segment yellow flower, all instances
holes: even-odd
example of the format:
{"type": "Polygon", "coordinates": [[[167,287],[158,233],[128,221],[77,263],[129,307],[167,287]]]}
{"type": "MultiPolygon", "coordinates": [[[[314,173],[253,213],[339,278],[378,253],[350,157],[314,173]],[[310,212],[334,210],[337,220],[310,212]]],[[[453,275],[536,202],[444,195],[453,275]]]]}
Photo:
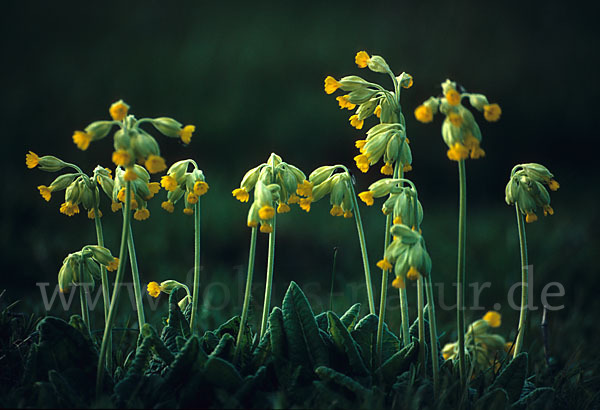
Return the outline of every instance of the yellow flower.
{"type": "Polygon", "coordinates": [[[119,262],[119,258],[117,258],[115,257],[106,267],[107,270],[110,271],[114,271],[118,268],[119,262]]]}
{"type": "Polygon", "coordinates": [[[309,198],[302,198],[299,200],[299,204],[300,208],[307,212],[309,212],[311,207],[312,197],[307,197],[309,198]]]}
{"type": "Polygon", "coordinates": [[[371,206],[374,204],[373,193],[370,191],[366,191],[359,193],[359,197],[367,206],[371,206]]]}
{"type": "Polygon", "coordinates": [[[552,191],[556,191],[560,188],[560,184],[555,180],[553,179],[551,179],[547,181],[547,183],[549,187],[552,191]]]}
{"type": "Polygon", "coordinates": [[[377,105],[377,106],[374,111],[374,113],[379,119],[381,116],[381,109],[382,111],[381,105],[377,105]]]}
{"type": "Polygon", "coordinates": [[[251,220],[247,222],[247,226],[251,228],[254,228],[258,226],[258,222],[256,221],[251,220]]]}
{"type": "Polygon", "coordinates": [[[357,129],[362,129],[364,124],[364,120],[360,120],[358,119],[358,115],[354,114],[356,115],[352,115],[349,119],[351,126],[355,127],[357,129]]]}
{"type": "MultiPolygon", "coordinates": [[[[89,219],[95,219],[96,217],[95,212],[93,207],[92,209],[88,210],[88,214],[87,215],[89,219]]],[[[98,217],[101,218],[103,216],[101,211],[99,209],[98,213],[98,217]]]]}
{"type": "MultiPolygon", "coordinates": [[[[131,210],[133,210],[137,209],[138,205],[137,201],[133,198],[132,197],[131,204],[131,210]]],[[[134,195],[132,191],[132,196],[134,195]]]]}
{"type": "Polygon", "coordinates": [[[408,77],[408,81],[405,80],[401,82],[402,87],[406,89],[411,88],[413,84],[413,79],[411,75],[406,74],[408,77]]]}
{"type": "Polygon", "coordinates": [[[174,204],[170,201],[164,201],[163,203],[162,201],[161,207],[165,210],[170,213],[173,213],[174,209],[174,204]]]}
{"type": "Polygon", "coordinates": [[[201,196],[207,193],[209,186],[206,182],[202,181],[198,181],[194,183],[193,191],[194,189],[194,194],[198,196],[201,196]]]}
{"type": "Polygon", "coordinates": [[[502,113],[502,111],[499,105],[495,103],[494,104],[486,105],[483,106],[484,112],[484,117],[487,121],[492,122],[498,121],[502,113]]]}
{"type": "Polygon", "coordinates": [[[150,154],[152,155],[149,155],[145,162],[145,166],[147,170],[151,173],[157,173],[162,171],[166,169],[167,167],[165,161],[162,157],[155,155],[150,154]]]}
{"type": "Polygon", "coordinates": [[[459,93],[454,89],[449,89],[445,94],[446,99],[449,105],[456,106],[460,104],[461,97],[459,93]]]}
{"type": "Polygon", "coordinates": [[[260,232],[265,233],[269,233],[269,234],[273,232],[273,226],[269,224],[261,224],[260,231],[260,232]]]}
{"type": "Polygon", "coordinates": [[[395,288],[400,289],[404,289],[405,287],[405,283],[403,279],[401,277],[397,276],[392,282],[392,286],[395,288]]]}
{"type": "Polygon", "coordinates": [[[331,209],[329,213],[333,216],[341,216],[345,213],[344,212],[340,205],[334,204],[331,209]]]}
{"type": "Polygon", "coordinates": [[[194,131],[195,133],[195,126],[193,125],[186,125],[184,128],[177,132],[183,142],[188,145],[191,141],[191,138],[194,131]]]}
{"type": "Polygon", "coordinates": [[[364,153],[364,146],[366,145],[367,141],[368,140],[357,140],[355,143],[355,145],[359,150],[362,153],[364,153]]]}
{"type": "Polygon", "coordinates": [[[117,202],[114,202],[114,200],[111,204],[111,208],[112,212],[116,212],[121,209],[122,209],[122,204],[117,202]]]}
{"type": "Polygon", "coordinates": [[[294,193],[290,195],[287,202],[289,203],[287,204],[295,204],[300,202],[300,198],[295,194],[294,193]]]}
{"type": "Polygon", "coordinates": [[[413,280],[417,280],[419,278],[420,274],[417,269],[413,266],[411,266],[406,275],[407,279],[413,280]]]}
{"type": "Polygon", "coordinates": [[[404,173],[411,171],[413,169],[411,164],[404,164],[403,167],[403,172],[406,172],[404,173]]]}
{"type": "Polygon", "coordinates": [[[378,261],[376,265],[383,270],[388,271],[392,269],[392,264],[385,258],[379,261],[378,261]]]}
{"type": "Polygon", "coordinates": [[[343,95],[345,96],[341,96],[335,97],[339,104],[340,108],[341,109],[346,108],[349,110],[353,110],[356,106],[356,104],[351,103],[349,100],[349,95],[343,95]]]}
{"type": "Polygon", "coordinates": [[[143,199],[148,200],[154,197],[154,195],[160,191],[160,183],[156,182],[152,182],[147,184],[148,188],[150,192],[150,195],[147,196],[143,199]]]}
{"type": "Polygon", "coordinates": [[[84,150],[85,152],[89,146],[92,139],[92,135],[88,133],[81,131],[75,131],[72,137],[72,138],[74,142],[80,150],[84,150]]]}
{"type": "Polygon", "coordinates": [[[161,291],[160,285],[156,282],[149,282],[147,286],[147,291],[149,295],[155,298],[157,298],[159,295],[161,291]]]}
{"type": "Polygon", "coordinates": [[[194,212],[193,208],[184,208],[183,211],[184,214],[189,215],[193,215],[194,212]]]}
{"type": "Polygon", "coordinates": [[[462,124],[462,118],[459,114],[455,113],[450,113],[448,116],[449,121],[453,124],[452,125],[456,127],[460,127],[462,124]]]}
{"type": "Polygon", "coordinates": [[[114,151],[112,156],[112,160],[116,165],[125,166],[129,164],[131,160],[131,158],[129,154],[126,150],[120,149],[116,151],[114,151]]]}
{"type": "Polygon", "coordinates": [[[483,316],[483,320],[485,320],[492,328],[496,328],[500,326],[501,324],[501,316],[498,312],[494,311],[489,311],[483,316]]]}
{"type": "Polygon", "coordinates": [[[337,89],[341,87],[341,83],[340,83],[331,76],[327,76],[324,81],[325,85],[324,87],[326,94],[330,94],[334,93],[337,89]]]}
{"type": "Polygon", "coordinates": [[[288,205],[282,202],[278,205],[277,209],[277,213],[286,213],[290,211],[291,209],[288,205]]]}
{"type": "Polygon", "coordinates": [[[414,114],[416,119],[420,122],[424,123],[428,123],[432,121],[433,119],[433,113],[430,107],[424,105],[420,105],[415,109],[414,114]]]}
{"type": "Polygon", "coordinates": [[[174,191],[177,187],[178,185],[176,180],[172,176],[168,175],[161,177],[161,186],[165,188],[168,191],[174,191]]]}
{"type": "Polygon", "coordinates": [[[62,213],[68,216],[72,216],[75,214],[79,213],[79,208],[77,204],[73,204],[72,202],[68,201],[64,203],[63,203],[60,208],[60,213],[62,213]]]}
{"type": "Polygon", "coordinates": [[[310,197],[312,196],[312,183],[306,180],[305,179],[302,183],[297,185],[297,188],[296,193],[301,196],[310,197]]]}
{"type": "Polygon", "coordinates": [[[361,154],[359,155],[354,157],[354,159],[359,170],[360,170],[364,173],[366,173],[369,169],[369,160],[366,154],[361,154]]]}
{"type": "Polygon", "coordinates": [[[187,199],[187,202],[191,204],[196,204],[198,201],[199,197],[192,192],[189,192],[186,199],[187,199]]]}
{"type": "Polygon", "coordinates": [[[393,175],[393,168],[390,163],[388,163],[386,162],[384,166],[383,165],[380,171],[380,172],[385,175],[393,175]]]}
{"type": "Polygon", "coordinates": [[[31,169],[35,167],[39,164],[39,156],[31,151],[29,151],[29,152],[26,156],[26,164],[29,169],[31,169]]]}
{"type": "Polygon", "coordinates": [[[366,68],[370,59],[370,58],[369,54],[364,51],[360,51],[356,54],[355,58],[355,62],[359,68],[366,68]]]}
{"type": "Polygon", "coordinates": [[[39,191],[41,196],[47,201],[50,201],[51,197],[52,189],[51,187],[43,186],[45,185],[41,185],[37,187],[39,191]]]}
{"type": "Polygon", "coordinates": [[[555,214],[553,208],[549,205],[545,205],[543,208],[543,210],[544,216],[551,215],[555,214]]]}
{"type": "Polygon", "coordinates": [[[232,195],[238,200],[241,202],[247,202],[249,198],[249,193],[243,188],[237,188],[232,191],[232,195]]]}
{"type": "Polygon", "coordinates": [[[123,179],[126,181],[135,181],[138,177],[138,175],[134,172],[133,167],[127,167],[125,172],[123,176],[123,179]]]}
{"type": "Polygon", "coordinates": [[[527,212],[526,215],[526,221],[527,223],[531,223],[537,221],[538,218],[536,214],[532,212],[527,212]]]}
{"type": "Polygon", "coordinates": [[[150,214],[149,210],[145,208],[141,209],[138,209],[134,214],[134,219],[135,219],[139,221],[145,220],[149,218],[150,214]]]}
{"type": "Polygon", "coordinates": [[[455,143],[447,152],[447,155],[450,160],[458,161],[463,160],[467,158],[469,154],[469,150],[463,145],[459,143],[455,143]]]}
{"type": "Polygon", "coordinates": [[[272,206],[266,205],[265,205],[260,208],[258,213],[260,219],[267,220],[273,218],[275,214],[275,210],[272,206]]]}
{"type": "Polygon", "coordinates": [[[353,217],[353,213],[349,210],[346,210],[343,215],[344,218],[351,218],[353,217]]]}
{"type": "Polygon", "coordinates": [[[396,216],[393,220],[393,224],[402,224],[402,217],[400,216],[396,216]]]}
{"type": "Polygon", "coordinates": [[[129,106],[126,104],[121,100],[119,100],[111,105],[109,112],[114,121],[121,121],[127,116],[128,112],[129,106]]]}

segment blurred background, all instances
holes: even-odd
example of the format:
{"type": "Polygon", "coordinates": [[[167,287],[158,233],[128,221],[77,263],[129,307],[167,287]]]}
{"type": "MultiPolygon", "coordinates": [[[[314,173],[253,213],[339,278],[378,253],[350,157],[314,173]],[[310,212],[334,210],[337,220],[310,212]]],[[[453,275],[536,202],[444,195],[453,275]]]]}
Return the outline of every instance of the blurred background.
{"type": "MultiPolygon", "coordinates": [[[[1,18],[2,66],[3,199],[0,204],[3,303],[19,300],[22,311],[46,314],[38,282],[47,282],[48,299],[55,290],[57,274],[65,255],[95,241],[94,224],[82,213],[70,218],[58,213],[63,195],[57,194],[46,204],[35,187],[49,184],[57,176],[25,167],[25,154],[56,155],[90,173],[97,164],[111,168],[112,138],[94,143],[83,153],[72,142],[71,134],[95,120],[107,119],[110,103],[123,98],[137,117],[171,116],[185,124],[195,124],[196,131],[188,147],[154,133],[169,164],[184,158],[195,158],[205,174],[211,190],[202,199],[202,285],[205,328],[241,311],[250,232],[245,223],[248,207],[230,196],[246,170],[265,161],[273,151],[308,174],[319,165],[344,163],[355,173],[358,192],[381,177],[376,166],[365,175],[356,169],[352,159],[358,153],[354,145],[375,122],[371,118],[359,132],[348,124],[349,112],[340,110],[335,99],[322,91],[325,76],[358,75],[392,88],[388,77],[357,68],[353,57],[358,50],[384,56],[396,74],[406,71],[414,76],[414,87],[403,92],[402,101],[413,154],[413,171],[406,175],[416,183],[425,213],[423,231],[433,262],[434,282],[439,283],[439,298],[448,306],[454,303],[458,198],[457,166],[448,160],[440,132],[441,117],[424,126],[414,119],[413,110],[429,96],[441,94],[440,83],[450,77],[471,92],[481,92],[502,106],[502,120],[487,124],[480,113],[474,113],[482,130],[486,158],[467,162],[468,191],[467,282],[491,284],[479,297],[480,310],[468,310],[467,321],[477,319],[498,302],[504,319],[500,333],[512,340],[519,314],[508,306],[508,289],[519,280],[519,251],[514,209],[504,204],[504,187],[514,164],[534,161],[548,166],[562,186],[551,198],[556,213],[527,226],[530,262],[534,267],[533,303],[539,307],[541,290],[550,282],[562,283],[565,295],[549,300],[564,309],[550,313],[551,347],[556,355],[564,334],[573,328],[572,353],[584,342],[599,342],[595,314],[598,310],[598,176],[595,143],[598,137],[595,99],[598,94],[599,39],[594,10],[583,7],[565,7],[564,2],[465,2],[398,2],[383,4],[353,1],[298,4],[179,2],[138,2],[5,2],[1,18]]],[[[306,213],[297,207],[278,219],[273,305],[279,305],[290,280],[295,280],[306,292],[316,312],[329,308],[334,247],[338,249],[332,300],[334,310],[342,312],[356,301],[366,302],[360,253],[354,221],[331,217],[326,199],[306,213]]],[[[133,224],[142,282],[176,279],[190,284],[193,265],[193,220],[182,213],[181,203],[171,215],[159,208],[166,194],[163,190],[149,205],[151,219],[133,224]]],[[[375,265],[382,255],[384,218],[378,201],[374,207],[362,207],[376,296],[380,288],[380,274],[375,265]]],[[[266,234],[259,237],[252,318],[256,323],[261,315],[267,248],[266,234]]],[[[106,245],[118,254],[121,216],[110,212],[108,200],[102,203],[106,245]]],[[[446,340],[453,340],[454,311],[438,306],[440,326],[446,340]]],[[[399,327],[397,293],[391,288],[387,320],[394,331],[399,327]]],[[[531,315],[530,349],[539,350],[540,308],[531,315]]],[[[160,298],[155,312],[147,304],[147,316],[156,323],[167,312],[166,298],[160,298]]],[[[77,297],[67,313],[56,300],[49,313],[65,317],[78,311],[77,297]]],[[[415,318],[415,294],[409,286],[411,317],[415,318]]],[[[121,323],[136,317],[123,306],[121,323]]],[[[96,327],[101,327],[101,305],[95,313],[96,327]]],[[[467,292],[467,306],[475,302],[472,291],[467,292]]]]}

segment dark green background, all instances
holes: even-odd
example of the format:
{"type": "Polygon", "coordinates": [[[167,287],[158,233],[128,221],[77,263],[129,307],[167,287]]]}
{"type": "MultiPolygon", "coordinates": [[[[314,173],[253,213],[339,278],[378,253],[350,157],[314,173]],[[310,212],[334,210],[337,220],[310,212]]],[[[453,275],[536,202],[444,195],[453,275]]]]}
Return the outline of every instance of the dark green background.
{"type": "MultiPolygon", "coordinates": [[[[514,211],[504,203],[504,187],[513,164],[537,161],[551,168],[562,188],[551,196],[556,214],[528,226],[530,261],[534,265],[536,301],[544,284],[555,280],[565,285],[564,310],[551,315],[554,343],[559,343],[558,329],[573,325],[587,340],[598,335],[591,312],[597,310],[598,269],[596,265],[598,206],[596,150],[598,39],[595,10],[562,2],[403,2],[335,2],[288,5],[145,1],[141,2],[7,2],[1,12],[2,66],[3,199],[1,205],[2,286],[10,300],[22,298],[22,309],[41,311],[41,298],[35,283],[42,280],[54,285],[63,256],[95,240],[93,224],[82,214],[69,218],[58,213],[61,194],[47,203],[37,194],[36,185],[49,184],[55,176],[24,167],[27,150],[74,162],[90,173],[96,164],[111,166],[111,138],[93,144],[83,153],[72,143],[71,134],[95,120],[108,118],[108,105],[122,97],[137,117],[170,116],[197,127],[189,148],[157,135],[166,162],[192,157],[204,171],[211,190],[202,200],[202,288],[219,281],[231,287],[231,300],[223,310],[206,315],[218,319],[239,311],[250,234],[244,223],[248,207],[230,196],[245,171],[266,160],[272,151],[308,173],[322,164],[345,163],[356,173],[359,192],[380,177],[376,168],[364,175],[353,166],[354,144],[374,122],[370,119],[361,132],[348,126],[348,111],[340,111],[334,97],[323,93],[324,76],[361,75],[390,87],[389,78],[356,68],[353,57],[359,49],[384,56],[395,72],[410,72],[416,83],[402,98],[414,160],[410,177],[417,184],[425,213],[423,230],[433,262],[434,281],[446,283],[446,304],[451,304],[456,258],[457,164],[447,160],[440,132],[441,118],[428,125],[418,124],[411,112],[425,99],[440,92],[439,83],[450,77],[472,92],[482,92],[504,109],[499,123],[486,123],[478,112],[487,158],[468,162],[468,282],[493,282],[480,298],[485,309],[502,302],[505,321],[500,333],[512,338],[518,314],[506,306],[506,292],[520,275],[514,211]]],[[[353,221],[329,217],[326,199],[307,214],[297,208],[278,219],[274,305],[292,279],[306,289],[317,310],[327,306],[333,248],[338,247],[335,308],[340,311],[356,300],[347,286],[362,283],[362,266],[353,221]]],[[[193,220],[182,214],[180,205],[172,216],[159,208],[165,191],[149,204],[151,219],[133,223],[142,280],[185,279],[193,264],[193,220]]],[[[382,254],[383,222],[378,206],[362,209],[376,290],[380,274],[373,266],[382,254]]],[[[267,243],[263,236],[257,248],[255,317],[260,315],[267,243]]],[[[107,245],[117,254],[121,216],[111,213],[103,202],[107,245]]],[[[440,327],[451,332],[455,313],[440,310],[440,327]]],[[[398,322],[397,300],[390,300],[389,318],[395,329],[398,322]]],[[[208,305],[222,303],[221,288],[213,287],[208,305]]],[[[532,326],[539,324],[539,310],[532,315],[532,326]]],[[[468,312],[471,320],[484,312],[468,312]]]]}

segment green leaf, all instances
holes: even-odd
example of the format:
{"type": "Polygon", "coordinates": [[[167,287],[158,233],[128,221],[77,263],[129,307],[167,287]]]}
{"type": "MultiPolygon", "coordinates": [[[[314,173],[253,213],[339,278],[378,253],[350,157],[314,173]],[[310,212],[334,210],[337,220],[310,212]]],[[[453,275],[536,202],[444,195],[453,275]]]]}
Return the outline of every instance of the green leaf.
{"type": "Polygon", "coordinates": [[[208,357],[220,357],[226,360],[232,359],[235,346],[235,340],[233,336],[228,333],[224,333],[220,340],[218,344],[213,351],[208,357]]]}
{"type": "Polygon", "coordinates": [[[331,382],[341,387],[350,392],[354,393],[358,399],[364,399],[371,395],[371,391],[365,388],[360,384],[351,378],[328,367],[324,366],[321,366],[315,369],[315,373],[320,377],[322,381],[327,382],[331,382]]]}
{"type": "Polygon", "coordinates": [[[485,394],[480,398],[479,398],[475,404],[475,410],[504,410],[508,404],[509,399],[505,389],[498,388],[485,394]]]}
{"type": "Polygon", "coordinates": [[[235,391],[241,385],[243,380],[233,365],[226,361],[218,357],[210,357],[206,362],[204,367],[206,379],[210,381],[214,385],[225,389],[229,391],[235,391]]]}
{"type": "Polygon", "coordinates": [[[274,307],[268,319],[271,349],[276,360],[284,360],[287,356],[287,342],[284,327],[284,319],[282,310],[278,307],[274,307]]]}
{"type": "Polygon", "coordinates": [[[306,297],[296,283],[292,281],[287,291],[282,304],[283,322],[286,338],[288,342],[289,354],[290,359],[293,364],[307,367],[311,369],[328,363],[328,355],[323,341],[319,333],[319,329],[312,310],[306,297]]]}
{"type": "Polygon", "coordinates": [[[397,376],[403,373],[409,369],[411,364],[412,363],[416,362],[418,355],[419,347],[418,342],[412,342],[401,350],[396,353],[383,363],[376,371],[376,373],[381,375],[386,383],[390,384],[395,382],[397,376]]]}
{"type": "Polygon", "coordinates": [[[164,385],[166,390],[174,389],[186,383],[186,381],[190,374],[197,372],[203,365],[207,361],[208,357],[201,348],[199,338],[195,335],[191,336],[179,354],[178,354],[166,373],[164,385]]]}
{"type": "MultiPolygon", "coordinates": [[[[360,347],[363,361],[370,370],[375,368],[376,364],[375,360],[376,356],[376,342],[378,322],[378,317],[374,314],[369,314],[359,321],[351,334],[353,338],[360,347]]],[[[384,322],[382,340],[382,359],[384,362],[398,352],[400,344],[399,339],[390,331],[384,322]]]]}
{"type": "Polygon", "coordinates": [[[340,319],[341,319],[341,321],[344,325],[349,331],[353,328],[358,318],[358,316],[360,312],[361,305],[360,303],[356,303],[348,309],[340,319]]]}
{"type": "Polygon", "coordinates": [[[368,375],[368,371],[365,366],[357,348],[357,346],[354,340],[348,331],[347,326],[339,319],[335,313],[331,311],[327,313],[329,324],[329,330],[334,343],[337,348],[346,354],[352,373],[360,376],[364,376],[368,375]]]}
{"type": "Polygon", "coordinates": [[[507,393],[511,404],[512,403],[519,399],[528,371],[528,356],[526,352],[519,353],[499,375],[493,383],[488,389],[489,392],[502,387],[507,393]]]}
{"type": "Polygon", "coordinates": [[[524,409],[544,409],[549,407],[553,400],[555,392],[554,388],[546,387],[541,387],[532,391],[528,394],[521,398],[516,402],[512,405],[511,409],[519,410],[524,409]]]}
{"type": "Polygon", "coordinates": [[[327,312],[321,312],[321,313],[315,316],[315,319],[319,328],[322,330],[327,331],[328,327],[327,312]]]}

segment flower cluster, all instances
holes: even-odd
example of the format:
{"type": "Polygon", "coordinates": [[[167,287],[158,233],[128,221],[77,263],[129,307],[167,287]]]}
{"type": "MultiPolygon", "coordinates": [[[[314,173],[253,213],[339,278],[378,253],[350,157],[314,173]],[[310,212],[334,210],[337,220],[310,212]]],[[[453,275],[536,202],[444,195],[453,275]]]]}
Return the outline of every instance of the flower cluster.
{"type": "Polygon", "coordinates": [[[423,210],[421,204],[418,200],[416,191],[412,183],[408,186],[402,186],[402,183],[409,180],[402,179],[384,178],[370,185],[367,191],[359,192],[359,198],[368,206],[374,205],[374,199],[389,195],[389,197],[384,203],[382,207],[382,214],[387,215],[392,214],[394,217],[393,224],[403,224],[411,228],[420,226],[423,218],[423,210]]]}
{"type": "Polygon", "coordinates": [[[309,182],[313,185],[312,192],[312,201],[315,202],[329,194],[332,207],[329,213],[333,216],[342,216],[349,219],[353,216],[354,202],[354,195],[352,187],[352,179],[348,171],[338,166],[322,166],[313,171],[309,176],[309,182]],[[343,170],[343,172],[335,173],[338,170],[343,170]]]}
{"type": "Polygon", "coordinates": [[[268,161],[248,171],[243,177],[239,188],[232,190],[232,195],[241,202],[248,202],[250,192],[254,189],[254,201],[249,210],[247,221],[248,227],[256,227],[261,224],[260,231],[264,233],[271,233],[273,229],[272,222],[275,213],[285,213],[290,211],[290,204],[297,204],[308,213],[313,199],[313,185],[306,178],[305,174],[298,168],[283,161],[281,157],[273,153],[268,161]]]}
{"type": "Polygon", "coordinates": [[[405,121],[401,111],[400,100],[400,94],[401,88],[410,88],[413,83],[412,76],[404,72],[396,77],[382,56],[370,56],[364,51],[359,51],[354,59],[359,68],[368,68],[375,72],[388,74],[392,79],[394,86],[394,91],[387,90],[378,84],[369,82],[358,76],[348,76],[338,80],[330,76],[325,78],[325,92],[330,95],[339,89],[350,93],[336,98],[341,109],[353,110],[358,106],[354,115],[349,118],[351,125],[357,129],[362,129],[365,120],[375,114],[380,120],[380,124],[374,126],[367,133],[367,139],[355,141],[360,154],[354,158],[357,166],[362,172],[366,172],[383,157],[384,164],[381,169],[381,173],[385,175],[393,175],[393,165],[398,161],[406,172],[411,169],[412,157],[405,131],[405,121]]]}
{"type": "Polygon", "coordinates": [[[390,231],[394,239],[385,251],[384,258],[377,263],[378,268],[389,271],[393,266],[396,277],[392,283],[395,288],[405,288],[405,278],[412,280],[417,280],[420,275],[429,275],[431,271],[431,259],[426,249],[424,240],[420,233],[402,224],[394,224],[390,231]]]}
{"type": "Polygon", "coordinates": [[[86,245],[82,250],[68,255],[64,260],[58,275],[58,281],[61,293],[68,293],[73,284],[85,284],[94,287],[94,280],[98,280],[101,276],[100,264],[105,266],[107,270],[112,271],[116,270],[119,264],[119,259],[112,256],[111,252],[107,249],[103,247],[95,245],[86,245]]]}
{"type": "Polygon", "coordinates": [[[105,138],[116,124],[119,128],[114,135],[114,146],[115,150],[112,157],[113,162],[118,166],[126,168],[125,181],[134,181],[138,173],[133,172],[133,166],[136,162],[143,163],[150,173],[157,173],[166,169],[166,163],[160,155],[160,151],[157,140],[140,126],[144,123],[151,123],[159,132],[168,137],[179,138],[186,144],[190,142],[192,134],[196,128],[192,125],[184,126],[172,118],[165,117],[136,119],[133,115],[129,115],[129,106],[121,100],[112,104],[109,110],[112,120],[95,121],[86,127],[84,131],[75,131],[73,135],[73,142],[82,150],[86,150],[92,142],[105,138]]]}
{"type": "Polygon", "coordinates": [[[538,207],[542,209],[544,216],[554,214],[554,210],[550,205],[550,196],[544,185],[548,186],[552,191],[558,190],[560,186],[558,182],[553,179],[553,174],[545,167],[539,164],[533,163],[516,165],[512,170],[510,179],[505,189],[505,200],[507,204],[516,206],[523,215],[526,215],[526,222],[530,223],[537,220],[537,216],[535,213],[538,207]]]}
{"type": "MultiPolygon", "coordinates": [[[[478,373],[487,369],[491,366],[499,366],[499,354],[511,348],[511,344],[506,342],[504,338],[500,335],[491,333],[491,328],[498,328],[501,324],[501,316],[498,312],[490,311],[484,315],[482,319],[477,320],[470,325],[465,335],[465,345],[466,355],[470,360],[474,368],[474,374],[478,373]]],[[[459,347],[457,342],[446,344],[442,350],[442,354],[445,360],[454,360],[458,358],[459,347]]]]}
{"type": "Polygon", "coordinates": [[[444,97],[431,97],[415,109],[414,113],[417,120],[423,123],[431,122],[435,113],[439,112],[445,115],[445,119],[442,125],[442,136],[449,149],[446,154],[450,160],[459,161],[469,158],[476,159],[485,156],[485,151],[479,146],[482,138],[479,127],[472,113],[460,103],[464,97],[468,98],[471,105],[479,111],[483,111],[485,120],[492,122],[499,120],[501,113],[501,109],[498,104],[489,104],[487,97],[481,94],[465,93],[459,93],[456,83],[448,79],[441,84],[444,97]]]}
{"type": "Polygon", "coordinates": [[[191,294],[189,289],[186,285],[174,280],[167,280],[160,283],[160,284],[154,281],[148,283],[147,287],[147,291],[150,296],[154,298],[158,298],[161,292],[169,295],[174,292],[181,288],[186,291],[186,296],[179,301],[178,304],[181,311],[184,311],[188,304],[191,303],[191,294]]]}
{"type": "Polygon", "coordinates": [[[198,169],[197,164],[192,160],[182,160],[173,164],[169,169],[166,176],[162,176],[161,185],[168,191],[167,196],[167,200],[162,203],[162,208],[171,214],[174,210],[174,204],[184,196],[185,206],[183,212],[187,215],[194,215],[194,205],[198,203],[200,196],[206,194],[209,188],[202,170],[198,169]],[[190,173],[188,170],[190,164],[193,165],[193,169],[190,173]]]}

